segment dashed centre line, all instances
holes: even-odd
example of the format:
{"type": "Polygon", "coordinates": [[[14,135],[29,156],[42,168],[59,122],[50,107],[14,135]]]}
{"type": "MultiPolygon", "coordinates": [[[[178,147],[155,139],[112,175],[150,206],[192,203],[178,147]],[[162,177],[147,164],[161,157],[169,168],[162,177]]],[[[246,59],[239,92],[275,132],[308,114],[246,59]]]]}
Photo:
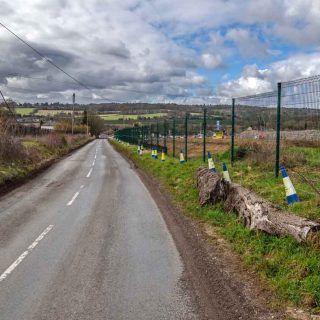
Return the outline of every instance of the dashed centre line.
{"type": "Polygon", "coordinates": [[[22,253],[18,258],[18,259],[13,262],[1,275],[0,278],[0,282],[1,282],[6,279],[8,275],[10,275],[19,264],[25,259],[28,254],[32,252],[32,251],[38,244],[50,231],[54,226],[55,225],[49,225],[36,239],[27,249],[27,250],[22,253]]]}
{"type": "Polygon", "coordinates": [[[93,170],[93,168],[91,168],[86,177],[89,178],[93,170]]]}
{"type": "Polygon", "coordinates": [[[76,199],[79,195],[80,192],[76,192],[72,199],[67,203],[67,206],[71,206],[76,199]]]}

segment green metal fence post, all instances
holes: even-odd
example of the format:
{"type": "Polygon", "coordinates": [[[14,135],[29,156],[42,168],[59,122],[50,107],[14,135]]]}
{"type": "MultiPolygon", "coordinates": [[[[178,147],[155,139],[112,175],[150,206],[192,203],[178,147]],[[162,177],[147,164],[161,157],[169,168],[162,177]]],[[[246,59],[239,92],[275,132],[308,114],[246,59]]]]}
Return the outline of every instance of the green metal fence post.
{"type": "Polygon", "coordinates": [[[164,150],[167,155],[167,125],[166,120],[164,120],[163,127],[164,143],[164,150]]]}
{"type": "Polygon", "coordinates": [[[185,118],[185,162],[187,162],[188,158],[188,119],[189,115],[190,114],[186,113],[185,118]]]}
{"type": "Polygon", "coordinates": [[[157,120],[157,128],[156,135],[157,147],[158,152],[159,150],[159,123],[157,120]]]}
{"type": "Polygon", "coordinates": [[[277,99],[277,114],[276,133],[276,151],[275,170],[275,177],[277,177],[279,176],[280,158],[280,141],[281,135],[280,137],[281,131],[281,83],[278,83],[277,94],[278,92],[277,99]]]}
{"type": "Polygon", "coordinates": [[[235,100],[233,97],[232,102],[232,120],[231,137],[231,165],[235,164],[234,163],[235,158],[234,155],[234,149],[235,131],[235,100]]]}
{"type": "Polygon", "coordinates": [[[142,126],[141,129],[141,144],[143,147],[144,143],[144,126],[142,126]]]}
{"type": "Polygon", "coordinates": [[[176,130],[175,125],[176,127],[175,118],[173,118],[173,128],[172,132],[173,140],[173,144],[172,149],[173,147],[172,152],[172,157],[175,157],[175,140],[176,130]]]}
{"type": "Polygon", "coordinates": [[[204,108],[203,121],[203,162],[207,161],[206,160],[206,139],[207,123],[207,110],[208,109],[204,108]]]}

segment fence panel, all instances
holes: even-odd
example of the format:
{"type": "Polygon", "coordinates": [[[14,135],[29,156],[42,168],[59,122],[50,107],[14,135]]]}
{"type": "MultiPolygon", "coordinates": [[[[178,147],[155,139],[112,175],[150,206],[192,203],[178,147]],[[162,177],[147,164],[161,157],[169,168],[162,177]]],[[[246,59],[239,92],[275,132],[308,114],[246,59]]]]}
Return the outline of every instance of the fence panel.
{"type": "Polygon", "coordinates": [[[277,134],[277,91],[273,91],[265,93],[237,98],[233,100],[233,105],[234,111],[232,121],[233,125],[234,143],[231,147],[231,162],[245,158],[248,158],[251,162],[256,163],[264,164],[269,167],[273,168],[276,162],[276,158],[277,142],[276,138],[277,134]]]}

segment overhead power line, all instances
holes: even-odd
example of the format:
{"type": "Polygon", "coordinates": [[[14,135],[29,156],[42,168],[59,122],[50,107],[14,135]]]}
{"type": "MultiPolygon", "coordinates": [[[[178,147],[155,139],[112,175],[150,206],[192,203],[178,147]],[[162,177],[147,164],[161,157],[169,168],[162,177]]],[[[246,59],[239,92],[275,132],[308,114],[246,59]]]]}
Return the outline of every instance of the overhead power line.
{"type": "Polygon", "coordinates": [[[0,21],[0,25],[10,33],[27,46],[43,59],[50,64],[63,73],[75,82],[87,89],[90,90],[90,88],[80,81],[78,80],[60,67],[52,61],[44,56],[41,52],[36,49],[26,41],[19,36],[2,23],[0,21]]]}
{"type": "MultiPolygon", "coordinates": [[[[82,82],[78,80],[52,61],[46,57],[38,50],[31,45],[26,41],[19,36],[5,25],[1,22],[0,21],[0,25],[20,41],[27,46],[39,56],[51,65],[57,69],[71,79],[76,83],[86,89],[91,91],[92,89],[82,82]]],[[[101,97],[101,100],[104,100],[112,102],[124,102],[122,101],[116,101],[105,97],[101,97]]],[[[22,77],[28,78],[33,79],[31,78],[33,77],[27,77],[20,75],[22,77]]],[[[38,79],[32,78],[36,80],[45,80],[38,78],[38,79]]],[[[46,80],[49,81],[51,80],[46,80]]]]}
{"type": "Polygon", "coordinates": [[[0,73],[0,77],[11,78],[24,78],[29,79],[42,81],[55,83],[64,84],[74,84],[74,82],[64,81],[58,81],[53,79],[45,78],[38,78],[30,76],[17,73],[8,73],[6,74],[0,73]]]}

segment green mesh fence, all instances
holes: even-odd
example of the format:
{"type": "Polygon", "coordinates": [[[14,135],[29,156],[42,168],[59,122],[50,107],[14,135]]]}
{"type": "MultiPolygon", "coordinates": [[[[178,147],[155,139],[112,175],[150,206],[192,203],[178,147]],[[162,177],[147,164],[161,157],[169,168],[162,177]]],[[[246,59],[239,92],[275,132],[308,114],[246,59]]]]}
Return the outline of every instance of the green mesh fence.
{"type": "Polygon", "coordinates": [[[272,169],[274,167],[276,160],[277,142],[276,138],[277,134],[277,92],[273,91],[256,95],[247,96],[234,99],[233,103],[234,113],[234,124],[233,129],[234,135],[233,146],[231,150],[232,162],[246,158],[253,164],[260,163],[272,169]]]}
{"type": "Polygon", "coordinates": [[[320,195],[320,95],[320,76],[316,76],[307,78],[281,83],[281,146],[280,159],[290,170],[292,180],[297,183],[301,182],[305,183],[309,186],[300,191],[300,196],[305,199],[312,197],[316,194],[320,195]]]}

